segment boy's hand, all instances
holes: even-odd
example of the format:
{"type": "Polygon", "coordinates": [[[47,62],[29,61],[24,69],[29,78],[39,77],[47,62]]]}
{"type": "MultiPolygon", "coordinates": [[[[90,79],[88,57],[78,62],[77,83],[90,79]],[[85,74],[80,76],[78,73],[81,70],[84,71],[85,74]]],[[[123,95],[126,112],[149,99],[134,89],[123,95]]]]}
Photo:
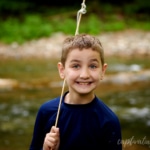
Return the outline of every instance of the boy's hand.
{"type": "Polygon", "coordinates": [[[54,126],[53,125],[49,133],[47,133],[45,139],[44,138],[43,150],[58,150],[60,142],[59,132],[59,128],[58,128],[54,126]]]}

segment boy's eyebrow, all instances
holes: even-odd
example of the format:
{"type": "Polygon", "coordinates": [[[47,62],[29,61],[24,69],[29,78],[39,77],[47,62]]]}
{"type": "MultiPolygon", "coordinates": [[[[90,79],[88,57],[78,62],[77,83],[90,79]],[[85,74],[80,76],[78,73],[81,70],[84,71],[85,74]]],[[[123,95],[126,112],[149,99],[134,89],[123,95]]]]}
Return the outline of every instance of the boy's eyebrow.
{"type": "MultiPolygon", "coordinates": [[[[99,62],[98,59],[94,58],[95,59],[90,59],[90,62],[99,62]]],[[[81,61],[77,59],[73,59],[73,60],[70,61],[72,62],[81,62],[81,61]]]]}
{"type": "Polygon", "coordinates": [[[96,59],[92,59],[89,61],[94,61],[99,62],[98,59],[94,58],[96,59]]]}
{"type": "Polygon", "coordinates": [[[91,59],[90,62],[94,62],[99,63],[101,62],[99,60],[95,58],[96,59],[91,59]]]}
{"type": "Polygon", "coordinates": [[[70,61],[72,62],[82,62],[80,60],[74,59],[72,60],[70,61]]]}

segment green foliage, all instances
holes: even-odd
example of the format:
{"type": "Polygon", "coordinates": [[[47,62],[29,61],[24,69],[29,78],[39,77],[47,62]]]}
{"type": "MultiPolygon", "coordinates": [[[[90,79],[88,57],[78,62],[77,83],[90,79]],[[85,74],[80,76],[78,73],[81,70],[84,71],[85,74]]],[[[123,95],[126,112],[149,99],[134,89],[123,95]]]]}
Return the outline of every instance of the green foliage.
{"type": "Polygon", "coordinates": [[[141,29],[145,31],[150,31],[150,22],[149,21],[145,21],[137,20],[129,19],[125,21],[127,22],[126,23],[128,27],[131,27],[135,29],[141,29]]]}
{"type": "MultiPolygon", "coordinates": [[[[15,16],[11,15],[9,17],[1,16],[0,19],[0,42],[9,43],[7,44],[14,42],[23,43],[26,41],[39,38],[51,36],[52,33],[57,32],[62,32],[66,34],[74,34],[76,27],[76,11],[71,12],[69,8],[62,8],[57,11],[56,8],[50,9],[45,9],[45,13],[29,12],[23,11],[26,10],[28,3],[24,4],[26,2],[22,1],[20,8],[23,8],[21,13],[15,16]]],[[[93,9],[93,5],[89,6],[87,13],[82,17],[79,31],[80,33],[99,34],[102,32],[113,31],[117,31],[126,29],[130,28],[131,29],[133,28],[143,30],[150,30],[150,24],[149,17],[142,14],[138,15],[134,13],[138,10],[137,5],[136,6],[131,3],[126,5],[122,8],[114,7],[110,4],[106,4],[102,6],[96,5],[93,9]],[[123,13],[124,10],[124,15],[123,13]]],[[[6,5],[5,6],[5,10],[10,9],[9,7],[11,7],[11,10],[18,10],[19,4],[14,3],[10,0],[9,4],[13,5],[12,7],[9,5],[7,9],[6,2],[3,0],[0,3],[0,11],[2,10],[2,6],[6,5]]],[[[141,1],[137,4],[143,7],[141,8],[145,8],[146,4],[141,5],[141,1]]]]}
{"type": "Polygon", "coordinates": [[[101,21],[98,19],[96,15],[92,14],[87,18],[82,20],[80,28],[80,31],[85,33],[94,34],[99,34],[101,29],[100,30],[101,25],[101,21]]]}
{"type": "MultiPolygon", "coordinates": [[[[23,20],[20,20],[16,18],[10,18],[4,21],[0,21],[0,29],[1,27],[0,34],[0,41],[7,43],[11,43],[15,41],[19,43],[22,43],[28,40],[37,39],[43,37],[47,37],[51,35],[52,33],[56,32],[60,32],[60,31],[66,34],[74,34],[75,32],[76,24],[76,20],[73,18],[63,18],[59,17],[57,18],[53,17],[49,18],[48,17],[43,18],[42,16],[38,15],[26,15],[23,20]]],[[[107,18],[104,20],[101,19],[97,16],[93,14],[90,15],[84,18],[84,15],[83,17],[80,26],[79,32],[93,34],[100,34],[101,32],[114,31],[123,30],[127,28],[132,28],[148,30],[150,29],[150,23],[148,22],[141,22],[131,19],[128,20],[118,19],[115,16],[111,15],[107,18]]]]}
{"type": "Polygon", "coordinates": [[[64,19],[63,20],[61,19],[53,22],[53,21],[52,19],[53,28],[54,26],[53,31],[54,32],[60,32],[60,31],[66,34],[74,34],[76,26],[76,20],[68,18],[64,19]]]}
{"type": "Polygon", "coordinates": [[[11,43],[11,42],[15,41],[19,43],[22,43],[26,41],[26,40],[30,40],[38,38],[45,36],[49,36],[52,32],[52,27],[49,21],[42,19],[42,17],[38,15],[26,15],[23,21],[21,21],[15,18],[10,18],[5,21],[1,21],[0,24],[0,29],[1,27],[0,34],[0,40],[7,43],[11,43]]]}

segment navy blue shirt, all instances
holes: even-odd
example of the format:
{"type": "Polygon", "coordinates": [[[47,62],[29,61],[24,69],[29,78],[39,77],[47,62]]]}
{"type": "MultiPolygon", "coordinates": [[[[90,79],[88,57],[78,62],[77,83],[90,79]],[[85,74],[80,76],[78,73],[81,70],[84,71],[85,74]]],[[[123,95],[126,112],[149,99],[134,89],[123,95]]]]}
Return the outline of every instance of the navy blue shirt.
{"type": "MultiPolygon", "coordinates": [[[[90,103],[86,104],[68,104],[64,102],[64,98],[67,93],[65,93],[63,97],[58,123],[58,126],[60,130],[60,145],[59,150],[75,150],[73,149],[80,150],[122,150],[122,146],[119,141],[121,141],[121,130],[119,121],[117,117],[114,112],[99,99],[96,96],[90,103]]],[[[40,108],[38,112],[35,124],[33,136],[32,141],[30,146],[30,150],[42,150],[44,140],[46,133],[50,132],[51,127],[55,124],[56,117],[59,103],[60,97],[54,99],[44,103],[40,108]]]]}

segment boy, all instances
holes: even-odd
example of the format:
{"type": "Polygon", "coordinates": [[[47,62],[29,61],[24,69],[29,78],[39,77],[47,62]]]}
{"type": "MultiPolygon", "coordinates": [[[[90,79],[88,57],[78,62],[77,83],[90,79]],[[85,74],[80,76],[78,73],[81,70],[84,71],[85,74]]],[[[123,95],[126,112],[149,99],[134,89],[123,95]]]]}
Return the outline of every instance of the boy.
{"type": "Polygon", "coordinates": [[[75,150],[73,149],[80,150],[122,150],[122,145],[117,142],[121,140],[121,132],[120,125],[119,121],[117,117],[100,99],[98,99],[94,93],[95,88],[99,85],[99,81],[103,79],[107,66],[104,62],[104,54],[102,46],[99,40],[92,36],[85,34],[80,34],[75,36],[67,38],[64,43],[62,50],[61,62],[58,63],[58,67],[59,73],[61,78],[65,80],[68,86],[68,91],[63,96],[59,118],[58,123],[58,127],[54,126],[56,118],[58,106],[60,98],[59,97],[49,101],[43,104],[39,110],[35,124],[33,138],[31,143],[30,150],[75,150]]]}

